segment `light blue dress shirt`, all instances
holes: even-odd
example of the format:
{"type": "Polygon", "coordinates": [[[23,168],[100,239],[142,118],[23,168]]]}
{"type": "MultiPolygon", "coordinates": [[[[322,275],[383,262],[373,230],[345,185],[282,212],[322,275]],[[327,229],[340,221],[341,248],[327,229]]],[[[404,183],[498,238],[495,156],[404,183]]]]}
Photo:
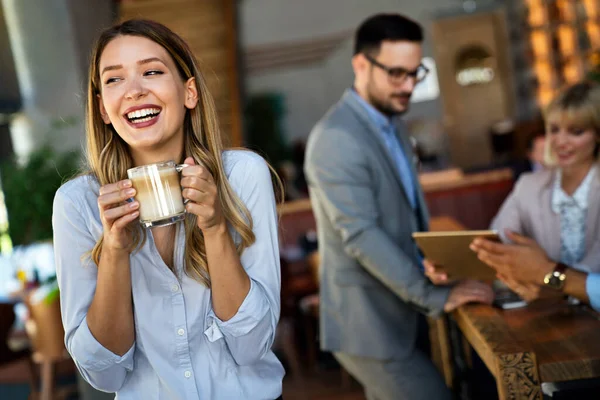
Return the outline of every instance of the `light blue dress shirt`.
{"type": "MultiPolygon", "coordinates": [[[[130,262],[135,329],[135,343],[125,355],[119,356],[106,349],[95,339],[87,325],[86,316],[96,288],[97,266],[86,257],[102,233],[97,201],[99,185],[91,176],[78,177],[60,188],[55,198],[53,220],[56,266],[61,295],[61,307],[67,349],[85,379],[97,389],[117,393],[118,400],[149,399],[180,399],[273,400],[281,395],[284,369],[271,350],[280,311],[280,274],[276,207],[269,170],[263,159],[253,153],[245,151],[228,151],[223,154],[224,167],[232,188],[251,212],[256,242],[242,253],[241,262],[251,280],[250,291],[235,316],[224,323],[214,314],[211,303],[211,290],[186,275],[184,271],[184,253],[185,233],[182,222],[177,228],[174,257],[174,273],[165,265],[156,248],[150,230],[146,242],[139,251],[131,255],[130,262]]],[[[239,241],[239,235],[233,233],[234,241],[239,241]]]]}
{"type": "Polygon", "coordinates": [[[396,128],[391,119],[380,112],[367,102],[353,89],[351,92],[365,109],[376,126],[381,137],[384,141],[386,147],[393,160],[401,178],[402,183],[412,208],[417,209],[417,193],[415,187],[414,176],[410,168],[409,161],[396,134],[396,128]]]}
{"type": "Polygon", "coordinates": [[[586,281],[586,291],[590,301],[590,305],[597,311],[600,312],[600,274],[589,274],[586,281]]]}

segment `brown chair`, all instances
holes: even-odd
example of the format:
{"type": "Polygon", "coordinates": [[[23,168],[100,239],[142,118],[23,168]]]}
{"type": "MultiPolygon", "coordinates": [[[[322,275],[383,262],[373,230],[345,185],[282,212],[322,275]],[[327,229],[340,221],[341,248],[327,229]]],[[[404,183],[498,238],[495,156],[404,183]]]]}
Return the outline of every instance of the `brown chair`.
{"type": "MultiPolygon", "coordinates": [[[[304,297],[301,301],[300,306],[305,316],[303,325],[305,329],[306,345],[308,356],[308,364],[310,369],[315,369],[317,364],[317,357],[319,350],[317,346],[318,325],[320,312],[320,302],[319,294],[315,293],[304,297]]],[[[319,287],[319,275],[320,257],[318,251],[314,251],[306,257],[309,270],[314,283],[319,287]]],[[[346,388],[350,386],[352,379],[348,372],[340,365],[340,370],[342,382],[342,386],[346,388]]]]}
{"type": "MultiPolygon", "coordinates": [[[[318,292],[303,297],[300,302],[300,309],[302,310],[304,317],[303,325],[305,332],[307,355],[307,362],[310,369],[314,369],[317,362],[317,357],[319,350],[316,346],[317,342],[320,300],[318,292]]],[[[319,286],[319,265],[320,259],[318,251],[312,251],[306,258],[311,278],[317,287],[319,286]]]]}
{"type": "MultiPolygon", "coordinates": [[[[292,373],[301,376],[298,350],[294,333],[297,327],[304,332],[308,369],[314,371],[318,354],[317,341],[317,329],[319,316],[318,273],[319,259],[316,251],[302,259],[288,262],[283,256],[281,262],[282,281],[281,300],[282,308],[279,329],[281,333],[284,353],[291,365],[292,373]],[[302,304],[311,303],[306,312],[302,309],[302,304]]],[[[312,210],[310,200],[309,198],[287,202],[279,207],[280,217],[280,242],[283,247],[297,245],[300,238],[310,231],[316,231],[316,222],[312,210]]],[[[342,378],[347,377],[347,373],[343,371],[342,378]]]]}
{"type": "MultiPolygon", "coordinates": [[[[302,378],[303,373],[302,360],[297,344],[296,333],[299,328],[302,317],[298,309],[298,304],[301,298],[318,290],[308,270],[305,259],[287,259],[282,251],[281,262],[281,315],[276,337],[276,347],[282,350],[293,378],[302,378]]],[[[301,236],[310,230],[314,230],[316,225],[313,215],[309,199],[303,199],[287,202],[279,206],[279,240],[282,247],[292,247],[297,245],[301,236]]]]}
{"type": "Polygon", "coordinates": [[[24,350],[15,352],[7,346],[12,327],[16,318],[14,312],[14,304],[10,303],[0,303],[0,366],[3,366],[25,357],[29,357],[30,353],[29,350],[24,350]]]}
{"type": "Polygon", "coordinates": [[[274,344],[274,348],[278,348],[282,351],[290,370],[292,379],[303,380],[303,372],[300,360],[300,356],[296,344],[296,315],[294,307],[295,300],[298,296],[298,292],[303,290],[303,287],[294,276],[290,274],[290,267],[288,262],[284,258],[280,259],[282,275],[281,302],[281,311],[279,323],[277,327],[276,339],[274,344]]]}
{"type": "Polygon", "coordinates": [[[58,299],[50,301],[31,302],[31,296],[25,301],[31,317],[24,324],[31,342],[33,367],[31,372],[36,384],[32,383],[32,393],[29,400],[56,400],[65,399],[70,395],[77,392],[77,384],[56,388],[55,381],[57,374],[57,369],[65,364],[69,364],[70,370],[75,371],[74,364],[66,350],[64,343],[64,331],[61,319],[60,304],[58,299]]]}

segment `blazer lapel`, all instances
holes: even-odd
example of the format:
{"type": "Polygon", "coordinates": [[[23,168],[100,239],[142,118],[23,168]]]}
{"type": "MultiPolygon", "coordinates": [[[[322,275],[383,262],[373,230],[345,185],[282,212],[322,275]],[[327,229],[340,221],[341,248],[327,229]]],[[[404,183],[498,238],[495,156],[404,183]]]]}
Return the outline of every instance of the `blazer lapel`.
{"type": "Polygon", "coordinates": [[[547,244],[545,248],[550,249],[553,253],[548,255],[551,259],[559,260],[560,256],[561,243],[560,226],[560,215],[555,213],[552,208],[552,193],[554,180],[556,176],[556,172],[549,174],[549,178],[540,194],[540,196],[537,200],[540,205],[536,218],[544,225],[544,240],[547,244]]]}
{"type": "Polygon", "coordinates": [[[421,228],[426,231],[429,229],[429,217],[427,205],[422,188],[419,182],[419,177],[417,167],[413,161],[413,147],[411,142],[410,142],[408,130],[402,120],[397,119],[395,124],[397,139],[398,139],[408,163],[412,176],[414,180],[413,184],[415,192],[418,210],[420,214],[420,218],[423,226],[421,228]]]}
{"type": "Polygon", "coordinates": [[[342,98],[342,101],[349,106],[358,117],[362,124],[367,128],[363,139],[367,142],[375,141],[386,158],[388,166],[392,169],[393,173],[399,184],[404,195],[404,199],[410,207],[410,202],[403,183],[400,174],[393,156],[390,152],[385,143],[381,133],[376,125],[373,121],[364,107],[355,97],[355,95],[350,91],[353,89],[347,89],[342,98]]]}

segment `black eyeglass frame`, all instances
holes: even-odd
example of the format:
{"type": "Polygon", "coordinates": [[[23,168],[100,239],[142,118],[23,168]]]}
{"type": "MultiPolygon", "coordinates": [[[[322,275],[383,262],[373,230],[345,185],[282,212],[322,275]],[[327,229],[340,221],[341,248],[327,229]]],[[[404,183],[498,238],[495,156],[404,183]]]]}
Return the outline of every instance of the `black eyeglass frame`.
{"type": "Polygon", "coordinates": [[[367,54],[363,53],[364,57],[373,65],[381,69],[387,73],[390,82],[395,83],[403,83],[409,76],[414,79],[416,83],[420,83],[426,78],[430,71],[426,66],[421,63],[415,70],[411,71],[405,69],[401,67],[389,67],[379,62],[367,54]],[[420,70],[424,72],[421,77],[419,77],[420,70]]]}

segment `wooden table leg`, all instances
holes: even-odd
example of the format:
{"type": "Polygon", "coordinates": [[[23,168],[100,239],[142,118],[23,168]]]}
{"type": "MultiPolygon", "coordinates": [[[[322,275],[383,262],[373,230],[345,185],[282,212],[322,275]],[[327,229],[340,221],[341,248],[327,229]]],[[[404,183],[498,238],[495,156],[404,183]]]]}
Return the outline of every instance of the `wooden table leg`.
{"type": "Polygon", "coordinates": [[[543,398],[535,354],[531,352],[521,352],[523,353],[505,354],[499,354],[497,357],[497,383],[499,398],[501,400],[542,400],[543,398]]]}
{"type": "Polygon", "coordinates": [[[445,316],[436,319],[428,318],[432,358],[434,363],[444,378],[446,384],[449,388],[453,388],[454,374],[448,326],[448,322],[445,316]]]}
{"type": "Polygon", "coordinates": [[[42,380],[41,385],[41,391],[40,400],[52,400],[53,396],[54,386],[54,363],[45,359],[41,364],[41,376],[42,380]]]}
{"type": "Polygon", "coordinates": [[[296,347],[295,332],[295,328],[294,323],[291,317],[286,317],[281,320],[278,327],[281,335],[281,347],[287,362],[288,362],[294,380],[301,380],[303,377],[303,372],[300,363],[300,357],[296,347]]]}

